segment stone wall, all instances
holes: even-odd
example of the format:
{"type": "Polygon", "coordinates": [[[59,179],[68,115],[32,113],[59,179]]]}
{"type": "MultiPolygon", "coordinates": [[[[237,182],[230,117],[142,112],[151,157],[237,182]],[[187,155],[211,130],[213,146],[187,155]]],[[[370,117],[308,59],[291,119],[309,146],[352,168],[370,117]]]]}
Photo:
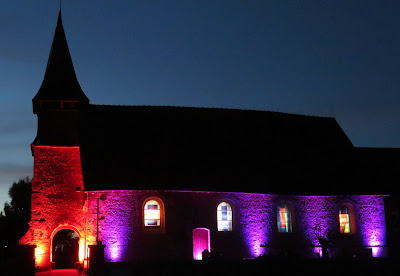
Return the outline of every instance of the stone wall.
{"type": "Polygon", "coordinates": [[[98,191],[88,192],[88,208],[89,236],[95,236],[97,199],[103,195],[104,201],[100,200],[99,236],[106,246],[105,253],[106,261],[132,261],[162,259],[183,260],[192,258],[192,231],[196,228],[206,228],[210,230],[211,252],[230,258],[253,258],[265,254],[281,254],[288,252],[313,257],[322,254],[317,237],[324,237],[332,242],[330,250],[331,256],[356,254],[370,247],[374,256],[384,256],[385,234],[384,196],[284,196],[257,194],[212,192],[174,191],[142,191],[98,191]],[[146,232],[143,226],[142,207],[148,197],[159,197],[165,205],[165,232],[158,233],[146,232]],[[233,210],[233,232],[217,232],[216,208],[221,201],[229,201],[233,210]],[[293,233],[277,233],[276,207],[283,202],[293,205],[292,221],[293,225],[293,233]],[[351,204],[354,208],[357,227],[352,234],[340,234],[338,212],[342,204],[351,204]]]}
{"type": "Polygon", "coordinates": [[[84,191],[81,167],[79,147],[34,146],[34,172],[32,184],[32,207],[30,227],[28,231],[20,240],[20,244],[32,244],[36,245],[35,255],[36,259],[36,265],[46,269],[50,267],[51,241],[54,235],[61,229],[69,229],[74,230],[83,240],[85,233],[85,212],[83,207],[84,199],[84,191]]]}

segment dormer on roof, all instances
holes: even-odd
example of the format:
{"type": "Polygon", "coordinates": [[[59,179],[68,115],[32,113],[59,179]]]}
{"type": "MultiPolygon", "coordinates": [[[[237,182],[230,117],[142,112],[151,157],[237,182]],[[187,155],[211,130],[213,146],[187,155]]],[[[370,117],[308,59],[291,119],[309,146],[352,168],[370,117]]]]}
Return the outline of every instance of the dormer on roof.
{"type": "Polygon", "coordinates": [[[44,78],[41,87],[33,99],[33,112],[36,114],[41,111],[56,110],[77,110],[78,107],[82,105],[87,105],[89,101],[82,89],[77,79],[68,46],[62,22],[61,11],[60,11],[50,52],[44,78]]]}

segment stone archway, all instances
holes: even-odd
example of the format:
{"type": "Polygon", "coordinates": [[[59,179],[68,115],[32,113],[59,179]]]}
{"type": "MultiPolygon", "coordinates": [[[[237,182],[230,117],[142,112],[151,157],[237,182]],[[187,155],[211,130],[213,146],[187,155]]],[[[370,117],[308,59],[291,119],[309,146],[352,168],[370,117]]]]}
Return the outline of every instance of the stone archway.
{"type": "Polygon", "coordinates": [[[62,228],[55,232],[52,236],[51,251],[51,255],[52,261],[54,268],[58,269],[65,268],[74,268],[79,261],[79,245],[80,237],[78,232],[70,228],[62,228]]]}

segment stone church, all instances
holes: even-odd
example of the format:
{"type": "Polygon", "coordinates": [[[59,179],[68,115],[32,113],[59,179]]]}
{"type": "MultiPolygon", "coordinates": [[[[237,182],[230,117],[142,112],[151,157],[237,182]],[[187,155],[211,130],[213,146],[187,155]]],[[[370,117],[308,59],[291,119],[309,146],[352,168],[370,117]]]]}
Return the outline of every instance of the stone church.
{"type": "Polygon", "coordinates": [[[393,168],[388,161],[399,153],[388,149],[358,148],[353,145],[334,118],[310,116],[264,111],[166,106],[127,106],[93,105],[83,91],[76,76],[64,31],[60,12],[42,85],[33,99],[33,112],[38,118],[37,134],[31,146],[34,163],[32,190],[32,209],[30,229],[20,240],[20,244],[35,245],[35,263],[43,269],[49,269],[54,261],[54,237],[64,229],[72,230],[78,238],[77,262],[86,266],[90,251],[88,247],[100,240],[104,246],[105,262],[132,262],[152,260],[201,260],[207,253],[229,259],[241,259],[283,254],[287,252],[311,258],[323,257],[322,241],[333,241],[335,246],[328,249],[330,257],[351,256],[367,252],[375,257],[387,256],[385,201],[391,192],[393,168]]]}

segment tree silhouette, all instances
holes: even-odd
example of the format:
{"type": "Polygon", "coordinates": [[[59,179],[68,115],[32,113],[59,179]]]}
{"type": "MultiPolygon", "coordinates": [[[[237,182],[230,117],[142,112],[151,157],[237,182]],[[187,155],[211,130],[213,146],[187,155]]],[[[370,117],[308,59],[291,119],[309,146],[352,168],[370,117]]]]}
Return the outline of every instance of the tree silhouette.
{"type": "Polygon", "coordinates": [[[7,254],[11,255],[15,254],[15,250],[18,245],[18,241],[25,233],[28,230],[31,212],[31,204],[32,178],[26,177],[13,182],[9,190],[9,195],[11,199],[10,203],[6,202],[4,205],[4,215],[0,213],[0,246],[4,251],[7,247],[7,254]]]}

